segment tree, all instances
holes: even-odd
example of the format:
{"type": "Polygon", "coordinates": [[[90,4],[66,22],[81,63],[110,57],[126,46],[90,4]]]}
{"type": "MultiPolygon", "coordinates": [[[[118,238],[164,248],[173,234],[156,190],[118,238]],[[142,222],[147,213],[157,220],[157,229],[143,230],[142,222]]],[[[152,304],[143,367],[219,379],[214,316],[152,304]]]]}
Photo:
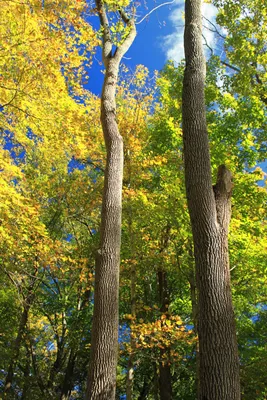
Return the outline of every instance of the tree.
{"type": "MultiPolygon", "coordinates": [[[[63,400],[85,398],[89,358],[94,300],[93,287],[96,249],[99,243],[99,230],[104,167],[104,141],[99,120],[100,100],[81,86],[87,80],[84,62],[89,59],[86,51],[99,42],[89,24],[91,2],[38,2],[32,0],[27,3],[6,2],[0,10],[3,22],[0,26],[0,34],[2,39],[0,89],[1,110],[0,191],[0,306],[2,321],[0,328],[0,392],[7,385],[6,397],[36,400],[41,398],[63,400]]],[[[151,399],[168,398],[190,400],[196,399],[197,331],[198,312],[194,268],[193,241],[185,193],[181,122],[182,116],[181,98],[184,61],[176,69],[170,61],[155,82],[145,67],[138,66],[134,75],[121,75],[126,67],[121,68],[116,93],[116,119],[123,142],[125,163],[123,183],[122,231],[119,318],[119,341],[113,345],[119,354],[117,377],[116,398],[151,399]]],[[[252,46],[257,32],[254,25],[259,21],[260,35],[265,35],[264,13],[259,13],[262,1],[241,0],[235,3],[225,0],[217,21],[226,27],[232,38],[224,60],[240,71],[226,67],[215,55],[208,60],[205,87],[207,129],[209,133],[212,177],[216,175],[218,165],[225,164],[233,172],[235,185],[231,200],[233,206],[229,232],[229,250],[233,299],[236,317],[241,370],[242,398],[257,400],[266,397],[266,345],[266,253],[266,190],[263,171],[255,164],[262,159],[266,140],[265,109],[263,86],[265,81],[265,58],[261,51],[264,42],[259,40],[253,54],[244,47],[246,34],[252,46]],[[250,54],[257,63],[257,72],[262,84],[257,83],[256,71],[249,63],[250,54]],[[239,15],[240,24],[232,23],[232,15],[239,15]],[[217,85],[218,77],[223,77],[223,85],[217,85]]],[[[113,42],[120,46],[130,32],[117,11],[118,2],[106,0],[105,5],[111,23],[110,32],[113,42]]],[[[132,16],[128,0],[119,2],[132,16]]],[[[220,191],[218,184],[214,189],[217,199],[220,191]]],[[[130,2],[137,7],[140,2],[130,2]]]]}
{"type": "Polygon", "coordinates": [[[117,46],[114,52],[112,48],[113,44],[105,3],[101,0],[96,0],[96,6],[103,34],[103,48],[102,57],[106,70],[101,99],[101,121],[107,152],[102,206],[100,240],[100,248],[97,252],[96,260],[94,310],[92,334],[91,358],[88,379],[88,387],[86,399],[115,399],[116,381],[116,372],[118,352],[119,275],[121,236],[121,207],[123,168],[123,143],[116,120],[116,105],[115,96],[119,67],[122,58],[132,44],[136,34],[134,19],[128,18],[123,9],[117,8],[122,20],[126,26],[125,31],[125,36],[117,46]]]}
{"type": "Polygon", "coordinates": [[[240,399],[239,364],[235,327],[230,285],[230,275],[228,255],[228,227],[230,220],[230,201],[232,189],[232,177],[230,171],[223,165],[219,166],[216,185],[212,188],[212,178],[210,161],[209,144],[207,132],[204,86],[205,82],[205,62],[202,47],[201,1],[186,0],[185,7],[185,27],[184,40],[186,65],[185,66],[183,86],[183,132],[185,167],[185,178],[187,198],[193,234],[195,260],[196,266],[196,278],[198,290],[198,324],[200,368],[199,378],[200,380],[198,398],[212,400],[240,399]]]}

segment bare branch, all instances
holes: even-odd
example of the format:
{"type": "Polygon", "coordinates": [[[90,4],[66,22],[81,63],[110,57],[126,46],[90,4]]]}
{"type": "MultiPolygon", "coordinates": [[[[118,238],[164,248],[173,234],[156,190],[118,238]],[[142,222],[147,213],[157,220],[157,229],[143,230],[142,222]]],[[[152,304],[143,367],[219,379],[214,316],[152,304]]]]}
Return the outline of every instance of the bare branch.
{"type": "Polygon", "coordinates": [[[150,15],[155,11],[161,7],[164,6],[172,4],[176,1],[174,0],[166,2],[165,2],[155,7],[146,14],[140,21],[136,22],[136,25],[140,24],[150,15]]]}
{"type": "Polygon", "coordinates": [[[234,66],[230,64],[225,61],[221,60],[221,63],[227,67],[237,72],[241,72],[241,70],[237,67],[234,66]]]}
{"type": "Polygon", "coordinates": [[[210,51],[211,53],[212,56],[214,52],[213,51],[213,50],[209,45],[205,36],[202,34],[202,38],[204,39],[205,45],[210,51]]]}
{"type": "Polygon", "coordinates": [[[226,38],[225,36],[221,34],[215,24],[213,23],[207,18],[203,15],[202,14],[202,18],[206,20],[206,21],[215,29],[213,30],[205,26],[203,27],[205,28],[212,32],[216,33],[219,36],[225,40],[226,38]]]}

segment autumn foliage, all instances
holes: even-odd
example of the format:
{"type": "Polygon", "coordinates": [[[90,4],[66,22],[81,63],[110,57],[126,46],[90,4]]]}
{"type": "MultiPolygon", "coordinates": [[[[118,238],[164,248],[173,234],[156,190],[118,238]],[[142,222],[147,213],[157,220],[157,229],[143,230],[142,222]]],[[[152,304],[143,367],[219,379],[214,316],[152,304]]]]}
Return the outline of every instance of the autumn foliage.
{"type": "MultiPolygon", "coordinates": [[[[1,1],[0,14],[0,265],[0,308],[1,312],[0,345],[0,391],[6,399],[82,399],[85,395],[90,352],[94,295],[95,255],[99,244],[101,206],[105,165],[105,150],[100,121],[100,98],[86,89],[92,68],[101,68],[93,58],[101,43],[101,32],[95,26],[96,11],[90,1],[1,1]]],[[[124,143],[124,162],[120,280],[119,360],[117,370],[117,397],[125,395],[130,363],[133,369],[132,399],[158,399],[163,371],[168,371],[174,399],[196,399],[198,350],[197,321],[198,292],[196,287],[193,243],[185,192],[181,116],[181,91],[184,64],[168,62],[161,72],[154,72],[141,65],[132,70],[122,63],[116,95],[118,124],[124,143]]],[[[232,171],[234,178],[229,244],[230,266],[240,359],[242,396],[247,400],[266,399],[266,364],[266,255],[266,168],[264,163],[266,147],[266,12],[261,1],[227,1],[215,1],[219,11],[216,23],[228,33],[224,41],[227,64],[221,62],[218,56],[212,56],[207,63],[206,96],[207,122],[210,143],[212,172],[215,184],[218,165],[225,164],[232,171]],[[241,22],[236,26],[232,15],[241,22]]],[[[128,34],[125,26],[114,19],[111,24],[115,42],[120,43],[128,34]]],[[[107,1],[108,11],[116,15],[117,2],[107,1]]],[[[138,2],[123,1],[120,5],[130,11],[133,2],[138,10],[138,2]]]]}

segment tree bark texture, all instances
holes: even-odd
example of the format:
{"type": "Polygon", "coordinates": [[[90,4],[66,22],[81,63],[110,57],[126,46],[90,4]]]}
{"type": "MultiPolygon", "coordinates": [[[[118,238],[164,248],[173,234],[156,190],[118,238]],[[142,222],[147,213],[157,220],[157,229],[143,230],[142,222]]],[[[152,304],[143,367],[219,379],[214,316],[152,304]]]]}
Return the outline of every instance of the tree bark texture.
{"type": "Polygon", "coordinates": [[[220,166],[216,186],[212,188],[212,181],[209,148],[206,121],[204,87],[205,81],[205,61],[202,48],[201,0],[186,0],[185,11],[185,29],[184,40],[186,64],[184,75],[183,90],[183,130],[186,188],[188,204],[193,234],[199,307],[198,329],[199,339],[200,375],[199,400],[240,400],[239,365],[234,316],[231,296],[228,254],[228,227],[230,219],[231,175],[225,166],[220,166]]]}
{"type": "Polygon", "coordinates": [[[116,373],[118,350],[119,270],[120,258],[121,232],[121,209],[123,166],[123,143],[116,120],[116,105],[115,96],[119,66],[121,59],[132,43],[136,34],[134,23],[125,16],[123,12],[119,10],[122,20],[131,28],[128,36],[113,54],[112,49],[112,42],[104,2],[97,0],[96,5],[101,25],[103,29],[103,61],[106,68],[101,100],[101,121],[105,142],[107,154],[102,205],[100,240],[100,248],[97,253],[96,260],[94,306],[92,333],[91,353],[86,400],[115,400],[116,382],[116,373]]]}

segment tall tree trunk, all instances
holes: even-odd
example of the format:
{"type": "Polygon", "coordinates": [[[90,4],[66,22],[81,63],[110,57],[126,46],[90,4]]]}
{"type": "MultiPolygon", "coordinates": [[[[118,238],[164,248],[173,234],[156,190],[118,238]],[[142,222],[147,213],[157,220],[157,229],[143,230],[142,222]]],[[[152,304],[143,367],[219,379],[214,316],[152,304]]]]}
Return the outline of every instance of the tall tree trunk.
{"type": "Polygon", "coordinates": [[[118,65],[110,60],[106,72],[104,86],[102,94],[101,115],[101,121],[107,150],[107,154],[101,222],[101,244],[97,254],[96,263],[94,308],[90,372],[88,384],[90,392],[89,399],[113,399],[115,395],[116,372],[118,345],[118,305],[119,273],[121,230],[121,206],[123,163],[123,143],[117,127],[115,108],[115,92],[118,70],[118,65]]]}
{"type": "Polygon", "coordinates": [[[100,248],[97,253],[96,262],[94,308],[92,332],[91,358],[90,362],[86,400],[115,400],[118,344],[118,304],[120,251],[121,237],[121,208],[123,165],[123,142],[116,121],[116,107],[115,96],[119,66],[121,59],[132,43],[136,34],[134,22],[126,17],[122,10],[118,10],[123,20],[130,28],[129,34],[120,46],[112,54],[112,41],[104,1],[96,0],[96,5],[101,25],[103,29],[103,60],[106,70],[101,100],[101,122],[106,146],[107,154],[102,205],[100,240],[100,248]]]}
{"type": "Polygon", "coordinates": [[[186,188],[188,204],[193,234],[196,269],[196,278],[199,296],[199,319],[198,324],[200,359],[200,377],[199,400],[240,400],[239,365],[234,316],[231,296],[228,254],[228,226],[230,219],[231,175],[224,165],[219,167],[217,183],[213,191],[210,161],[209,146],[206,123],[204,87],[205,79],[205,63],[202,46],[201,0],[186,0],[185,11],[185,34],[184,38],[186,65],[184,74],[183,91],[183,128],[186,188]]]}

